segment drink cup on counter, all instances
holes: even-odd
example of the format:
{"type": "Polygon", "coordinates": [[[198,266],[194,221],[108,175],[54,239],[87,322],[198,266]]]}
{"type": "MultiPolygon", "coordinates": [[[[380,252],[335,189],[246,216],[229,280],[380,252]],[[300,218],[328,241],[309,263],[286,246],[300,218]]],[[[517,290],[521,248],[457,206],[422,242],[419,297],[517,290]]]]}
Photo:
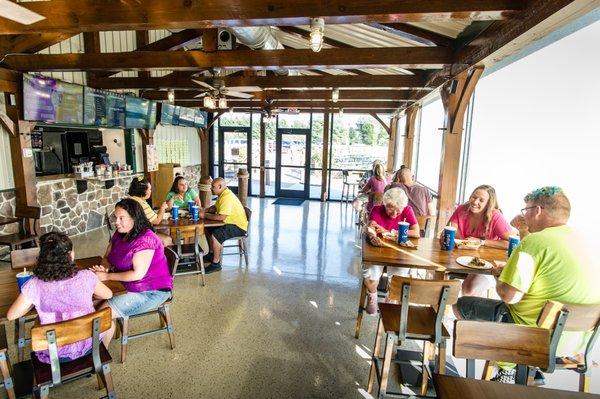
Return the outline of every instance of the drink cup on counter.
{"type": "Polygon", "coordinates": [[[173,220],[175,220],[175,221],[179,219],[179,207],[175,205],[174,205],[171,210],[171,215],[173,220]]]}
{"type": "Polygon", "coordinates": [[[456,228],[452,226],[446,226],[444,229],[443,234],[443,238],[441,246],[443,250],[452,251],[454,247],[455,244],[456,228]]]}
{"type": "Polygon", "coordinates": [[[199,219],[199,213],[200,207],[196,205],[193,205],[191,208],[191,213],[190,211],[191,219],[195,221],[199,219]]]}
{"type": "Polygon", "coordinates": [[[192,212],[192,207],[195,206],[195,201],[188,201],[188,210],[191,215],[192,212]]]}
{"type": "Polygon", "coordinates": [[[25,268],[24,271],[21,272],[16,275],[17,282],[19,290],[20,293],[24,284],[32,277],[32,273],[27,271],[25,268]]]}
{"type": "Polygon", "coordinates": [[[514,235],[510,235],[512,236],[509,236],[508,253],[508,255],[509,259],[515,247],[519,244],[520,240],[519,236],[514,235]]]}
{"type": "Polygon", "coordinates": [[[403,221],[398,223],[398,243],[406,243],[408,240],[408,232],[410,225],[408,222],[403,221]]]}

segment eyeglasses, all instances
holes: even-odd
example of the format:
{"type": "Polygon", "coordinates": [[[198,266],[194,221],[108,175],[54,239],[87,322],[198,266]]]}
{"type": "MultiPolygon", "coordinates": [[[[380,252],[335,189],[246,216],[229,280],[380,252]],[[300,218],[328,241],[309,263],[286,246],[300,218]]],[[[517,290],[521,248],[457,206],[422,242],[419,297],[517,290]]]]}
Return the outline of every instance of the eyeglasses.
{"type": "Polygon", "coordinates": [[[522,208],[521,211],[522,216],[526,216],[525,215],[527,211],[527,210],[539,207],[541,209],[543,209],[543,207],[538,205],[534,206],[533,206],[522,208]]]}

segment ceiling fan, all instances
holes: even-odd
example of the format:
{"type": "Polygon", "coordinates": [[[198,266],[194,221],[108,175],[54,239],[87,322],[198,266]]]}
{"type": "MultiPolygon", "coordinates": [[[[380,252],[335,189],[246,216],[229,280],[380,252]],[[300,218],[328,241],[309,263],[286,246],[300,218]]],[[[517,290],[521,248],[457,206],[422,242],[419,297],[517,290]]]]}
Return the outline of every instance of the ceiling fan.
{"type": "Polygon", "coordinates": [[[271,99],[265,99],[266,104],[263,108],[262,112],[267,119],[273,118],[279,114],[298,114],[301,112],[296,108],[287,108],[277,107],[275,104],[275,100],[271,99]]]}
{"type": "Polygon", "coordinates": [[[226,87],[224,81],[218,78],[214,78],[210,80],[210,84],[204,81],[192,79],[193,82],[203,87],[205,91],[194,98],[201,98],[210,95],[215,98],[226,97],[233,97],[247,99],[253,98],[255,96],[246,92],[254,92],[263,90],[257,86],[242,86],[226,87]]]}
{"type": "Polygon", "coordinates": [[[46,18],[45,17],[30,10],[20,5],[9,0],[0,0],[0,17],[6,18],[25,25],[29,25],[40,21],[46,18]]]}

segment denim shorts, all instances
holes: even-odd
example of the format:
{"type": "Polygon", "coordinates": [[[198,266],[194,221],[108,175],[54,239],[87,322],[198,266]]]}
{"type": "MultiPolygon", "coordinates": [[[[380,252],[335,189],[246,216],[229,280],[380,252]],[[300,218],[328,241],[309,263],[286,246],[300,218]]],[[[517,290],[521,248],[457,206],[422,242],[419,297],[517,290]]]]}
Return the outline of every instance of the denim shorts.
{"type": "Polygon", "coordinates": [[[150,311],[155,309],[171,297],[171,291],[150,290],[152,291],[134,292],[129,292],[125,294],[116,296],[108,299],[108,303],[116,317],[127,317],[150,311]]]}
{"type": "Polygon", "coordinates": [[[462,319],[469,320],[474,320],[509,323],[514,323],[513,319],[507,306],[504,301],[478,297],[466,296],[458,299],[457,308],[462,319]]]}

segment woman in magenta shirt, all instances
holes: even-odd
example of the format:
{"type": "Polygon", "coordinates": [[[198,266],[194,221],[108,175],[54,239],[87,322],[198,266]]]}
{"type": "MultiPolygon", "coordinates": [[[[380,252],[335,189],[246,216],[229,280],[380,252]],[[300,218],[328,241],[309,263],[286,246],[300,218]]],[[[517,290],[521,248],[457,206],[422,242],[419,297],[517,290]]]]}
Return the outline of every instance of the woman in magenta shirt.
{"type": "MultiPolygon", "coordinates": [[[[409,223],[408,237],[420,238],[420,228],[415,215],[412,209],[408,204],[408,198],[403,190],[399,188],[393,188],[386,191],[383,196],[383,205],[377,205],[372,208],[370,215],[370,221],[367,235],[372,245],[378,246],[382,246],[383,244],[379,234],[393,230],[397,230],[399,222],[405,221],[409,223]]],[[[363,282],[368,292],[366,310],[368,314],[373,314],[377,312],[377,287],[383,271],[383,266],[371,266],[367,269],[363,270],[363,282]]],[[[388,267],[388,275],[408,275],[408,269],[404,268],[388,267]]]]}
{"type": "MultiPolygon", "coordinates": [[[[479,185],[472,193],[467,203],[458,206],[450,218],[448,224],[457,228],[457,238],[466,239],[473,237],[485,240],[484,245],[493,247],[504,248],[508,248],[508,240],[510,235],[513,234],[513,230],[503,216],[499,209],[496,193],[493,187],[486,185],[479,185]]],[[[493,280],[486,276],[482,275],[471,274],[464,280],[462,287],[463,295],[479,295],[493,284],[493,280]]]]}
{"type": "Polygon", "coordinates": [[[167,259],[164,254],[164,247],[159,237],[154,233],[148,220],[140,204],[132,199],[128,198],[120,201],[115,205],[115,225],[117,230],[111,239],[103,264],[92,268],[101,281],[109,280],[121,281],[127,290],[126,294],[114,297],[107,301],[107,306],[111,307],[114,317],[126,317],[156,309],[160,305],[170,298],[173,285],[173,280],[169,271],[167,259]]]}

